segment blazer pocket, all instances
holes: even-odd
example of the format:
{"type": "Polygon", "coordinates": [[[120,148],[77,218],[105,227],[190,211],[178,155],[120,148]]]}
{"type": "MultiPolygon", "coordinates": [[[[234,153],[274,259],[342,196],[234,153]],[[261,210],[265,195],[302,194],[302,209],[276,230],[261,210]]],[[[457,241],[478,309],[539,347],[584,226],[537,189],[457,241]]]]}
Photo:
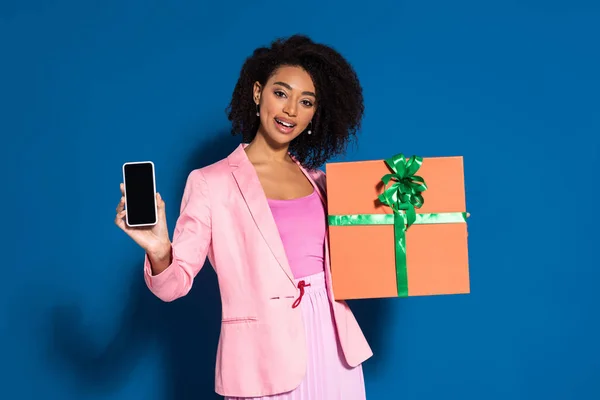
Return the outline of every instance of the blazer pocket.
{"type": "Polygon", "coordinates": [[[227,318],[222,318],[222,323],[225,324],[246,323],[256,322],[258,319],[255,317],[231,317],[227,318]]]}

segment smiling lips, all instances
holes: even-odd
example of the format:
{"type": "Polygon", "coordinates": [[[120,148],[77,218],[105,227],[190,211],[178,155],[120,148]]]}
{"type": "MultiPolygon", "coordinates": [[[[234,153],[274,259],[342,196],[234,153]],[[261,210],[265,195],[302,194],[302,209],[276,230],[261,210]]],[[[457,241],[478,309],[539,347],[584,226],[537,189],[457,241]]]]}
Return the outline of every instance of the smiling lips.
{"type": "Polygon", "coordinates": [[[275,124],[279,131],[285,134],[287,134],[291,133],[294,129],[296,125],[296,124],[291,121],[284,118],[279,117],[275,117],[277,118],[274,118],[275,124]]]}

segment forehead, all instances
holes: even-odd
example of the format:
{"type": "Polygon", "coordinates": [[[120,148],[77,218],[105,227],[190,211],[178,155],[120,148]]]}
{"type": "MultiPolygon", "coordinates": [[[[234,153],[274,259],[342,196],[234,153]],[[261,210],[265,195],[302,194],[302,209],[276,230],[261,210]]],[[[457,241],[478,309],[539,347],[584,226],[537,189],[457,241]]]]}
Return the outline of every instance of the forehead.
{"type": "Polygon", "coordinates": [[[293,90],[315,92],[315,87],[311,77],[305,70],[300,67],[294,66],[282,66],[277,69],[268,81],[268,84],[273,84],[277,82],[282,82],[292,87],[293,90]]]}

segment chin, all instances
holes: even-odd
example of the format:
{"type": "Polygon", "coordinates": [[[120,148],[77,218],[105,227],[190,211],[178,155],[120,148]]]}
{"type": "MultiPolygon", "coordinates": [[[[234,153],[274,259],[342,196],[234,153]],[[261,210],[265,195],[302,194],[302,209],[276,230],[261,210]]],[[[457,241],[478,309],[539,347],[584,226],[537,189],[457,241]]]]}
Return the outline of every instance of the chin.
{"type": "Polygon", "coordinates": [[[289,145],[290,142],[298,136],[299,135],[284,135],[280,133],[276,132],[275,133],[269,132],[267,134],[269,141],[278,145],[284,146],[285,145],[289,145]]]}
{"type": "Polygon", "coordinates": [[[281,129],[275,122],[270,128],[272,129],[267,129],[265,133],[268,137],[269,140],[280,145],[287,145],[298,136],[301,132],[297,126],[292,130],[281,129]]]}

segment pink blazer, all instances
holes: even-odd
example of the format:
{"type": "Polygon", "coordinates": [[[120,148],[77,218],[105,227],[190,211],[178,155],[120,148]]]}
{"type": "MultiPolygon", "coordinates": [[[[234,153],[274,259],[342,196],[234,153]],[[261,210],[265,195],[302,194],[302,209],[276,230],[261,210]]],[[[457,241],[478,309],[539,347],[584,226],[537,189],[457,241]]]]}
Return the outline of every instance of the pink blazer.
{"type": "MultiPolygon", "coordinates": [[[[191,172],[187,181],[181,205],[181,213],[176,224],[172,241],[173,263],[158,275],[152,276],[147,256],[144,267],[146,284],[155,295],[167,303],[187,294],[207,257],[217,274],[222,302],[222,321],[216,361],[215,391],[222,396],[250,397],[270,395],[292,390],[299,385],[304,376],[307,364],[303,322],[300,308],[291,308],[299,293],[286,257],[285,251],[265,195],[254,168],[247,157],[242,143],[226,158],[209,166],[191,172]]],[[[372,356],[372,352],[354,316],[345,302],[332,300],[333,312],[344,356],[349,366],[356,366],[372,356]]],[[[301,167],[326,204],[325,191],[325,174],[318,170],[310,172],[301,167]]],[[[331,300],[333,298],[329,260],[329,247],[326,241],[326,261],[325,276],[331,300]]]]}

